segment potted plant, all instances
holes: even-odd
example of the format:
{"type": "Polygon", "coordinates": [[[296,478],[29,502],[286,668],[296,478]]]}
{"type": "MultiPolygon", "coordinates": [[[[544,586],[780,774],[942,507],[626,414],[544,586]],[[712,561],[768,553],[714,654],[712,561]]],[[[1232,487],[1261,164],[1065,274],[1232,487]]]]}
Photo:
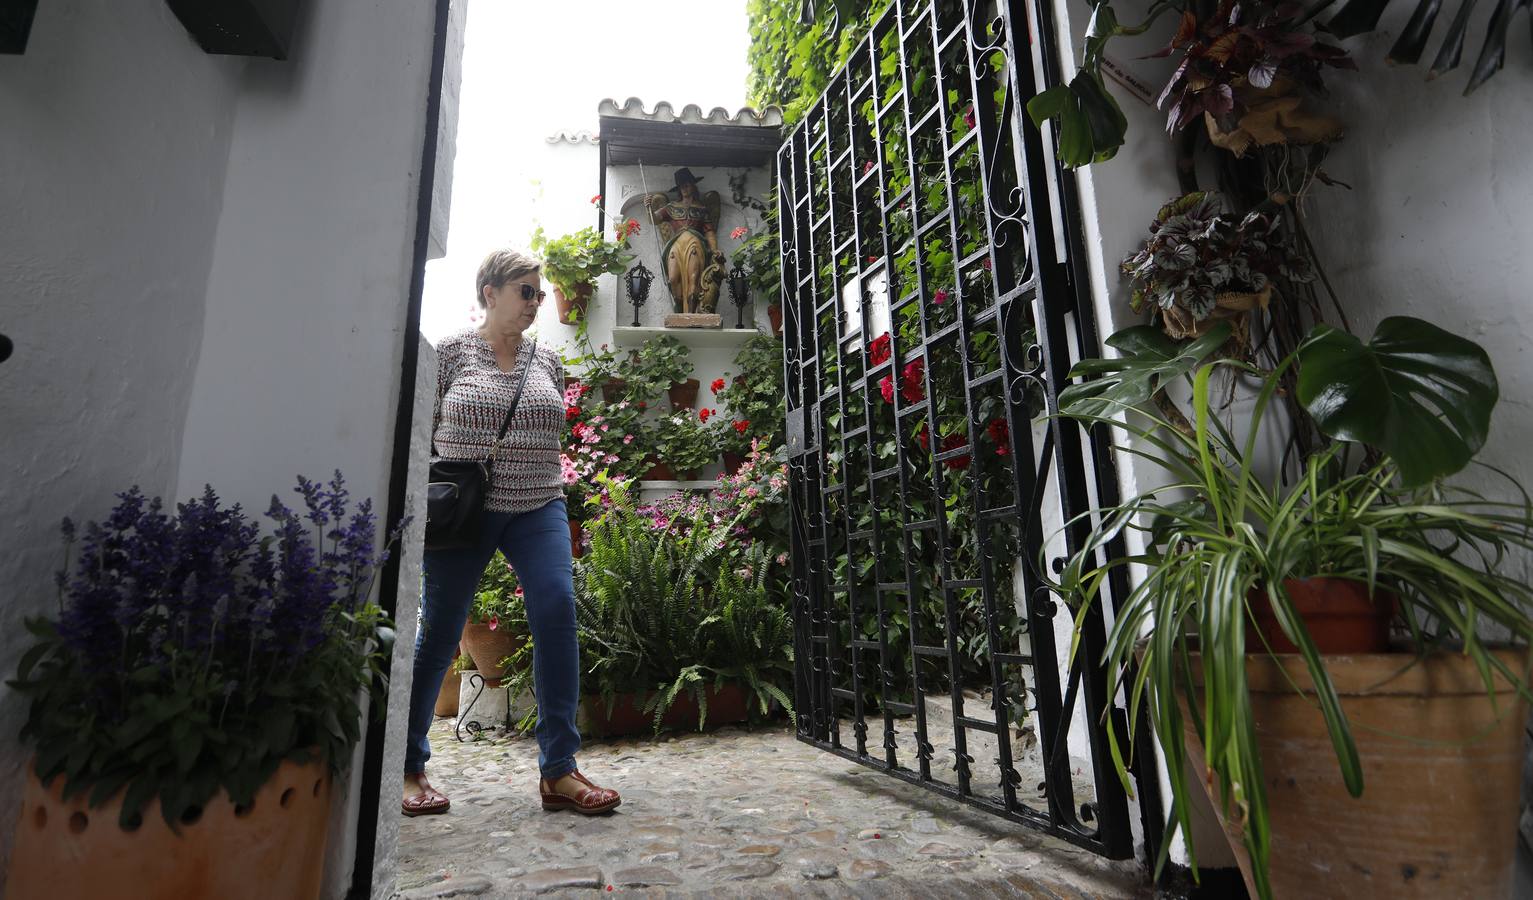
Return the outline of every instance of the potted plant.
{"type": "Polygon", "coordinates": [[[570,325],[583,320],[596,279],[604,274],[616,274],[624,272],[634,257],[625,251],[623,243],[609,242],[592,226],[561,237],[548,239],[540,226],[534,233],[530,248],[542,258],[544,275],[554,285],[560,323],[570,325]]]}
{"type": "Polygon", "coordinates": [[[1230,321],[1235,340],[1243,347],[1247,342],[1249,312],[1267,308],[1279,279],[1302,284],[1315,280],[1315,273],[1306,256],[1296,252],[1279,230],[1279,220],[1261,210],[1253,211],[1238,222],[1222,212],[1219,195],[1209,192],[1193,192],[1163,205],[1150,229],[1150,237],[1140,250],[1123,261],[1120,269],[1134,280],[1131,302],[1136,312],[1148,310],[1169,336],[1177,340],[1203,335],[1217,322],[1230,321]]]}
{"type": "MultiPolygon", "coordinates": [[[[770,715],[773,704],[792,711],[785,686],[791,683],[792,629],[786,610],[770,594],[763,548],[737,551],[735,532],[745,517],[719,518],[704,496],[678,493],[655,507],[636,507],[625,483],[602,478],[602,494],[591,502],[603,512],[592,524],[590,550],[576,567],[576,597],[588,731],[601,735],[629,734],[669,727],[703,727],[770,715]]],[[[509,683],[513,695],[518,694],[531,674],[521,673],[509,683]]],[[[521,723],[523,728],[535,720],[535,706],[521,723]]]]}
{"type": "Polygon", "coordinates": [[[702,468],[719,459],[719,451],[715,433],[706,424],[714,414],[713,410],[705,408],[697,411],[682,410],[665,417],[658,422],[654,433],[653,446],[660,464],[664,464],[682,480],[694,480],[702,468]]]}
{"type": "Polygon", "coordinates": [[[375,550],[376,518],[365,500],[353,512],[339,472],[328,485],[298,479],[306,509],[296,514],[275,497],[266,515],[275,525],[269,536],[237,506],[225,507],[212,489],[170,511],[135,488],[121,494],[109,518],[78,530],[66,520],[63,534],[74,555],[60,574],[60,617],[27,623],[35,639],[11,685],[30,699],[22,738],[34,746],[8,878],[10,896],[112,897],[189,896],[316,898],[320,895],[333,776],[344,772],[363,728],[360,696],[383,697],[382,663],[394,636],[384,615],[370,600],[375,574],[387,553],[375,550]]]}
{"type": "Polygon", "coordinates": [[[715,399],[728,410],[728,415],[713,418],[716,436],[724,457],[726,471],[735,471],[755,441],[770,447],[780,446],[784,441],[785,401],[786,393],[783,386],[783,360],[781,343],[764,335],[750,337],[734,357],[735,375],[715,380],[710,386],[715,399]]]}
{"type": "Polygon", "coordinates": [[[1059,577],[1057,589],[1083,615],[1115,569],[1139,565],[1145,575],[1119,603],[1106,644],[1110,696],[1120,690],[1145,707],[1170,774],[1174,803],[1168,834],[1189,833],[1190,807],[1205,782],[1231,834],[1251,891],[1256,896],[1502,896],[1510,894],[1521,768],[1528,651],[1492,649],[1480,637],[1484,625],[1525,642],[1533,635],[1533,588],[1500,571],[1505,554],[1533,551],[1533,510],[1519,485],[1513,502],[1492,501],[1440,481],[1465,466],[1484,441],[1498,389],[1489,361],[1480,346],[1413,318],[1383,320],[1370,343],[1320,325],[1271,372],[1231,358],[1201,363],[1229,338],[1225,322],[1184,347],[1143,325],[1108,339],[1125,356],[1082,363],[1074,374],[1099,376],[1061,392],[1061,414],[1123,431],[1136,440],[1124,450],[1167,471],[1170,481],[1103,510],[1059,577]],[[1283,372],[1296,365],[1301,404],[1333,443],[1304,461],[1288,481],[1272,483],[1258,475],[1254,452],[1283,372]],[[1214,374],[1223,369],[1256,379],[1260,386],[1247,432],[1240,437],[1215,416],[1214,374]],[[1149,402],[1161,385],[1191,376],[1192,428],[1178,428],[1149,402]],[[1359,627],[1335,641],[1322,616],[1334,611],[1360,616],[1359,627]],[[1372,619],[1394,624],[1394,644],[1380,648],[1372,619]],[[1143,540],[1143,551],[1125,551],[1117,541],[1126,531],[1143,540]],[[1462,810],[1444,830],[1429,810],[1462,810]]]}
{"type": "Polygon", "coordinates": [[[657,397],[662,390],[666,391],[673,410],[690,409],[695,406],[700,386],[698,380],[690,377],[694,368],[689,358],[689,348],[674,336],[664,335],[646,341],[639,349],[633,363],[634,374],[631,380],[637,381],[635,397],[647,400],[657,397]]]}
{"type": "Polygon", "coordinates": [[[454,653],[452,664],[444,678],[434,708],[434,715],[439,718],[449,718],[457,715],[459,706],[459,697],[461,686],[461,671],[460,662],[463,658],[460,646],[454,653]]]}
{"type": "Polygon", "coordinates": [[[475,667],[490,686],[496,686],[506,673],[506,662],[526,640],[529,632],[522,589],[508,561],[498,552],[486,568],[477,587],[462,637],[463,648],[472,659],[475,667]]]}

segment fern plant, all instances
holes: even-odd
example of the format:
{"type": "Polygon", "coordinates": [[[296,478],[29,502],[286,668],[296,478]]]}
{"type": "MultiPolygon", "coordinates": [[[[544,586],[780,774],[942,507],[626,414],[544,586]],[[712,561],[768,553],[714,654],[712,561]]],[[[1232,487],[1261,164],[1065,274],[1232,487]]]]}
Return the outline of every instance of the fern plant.
{"type": "MultiPolygon", "coordinates": [[[[662,529],[637,510],[626,483],[604,480],[609,506],[592,527],[589,552],[576,564],[576,617],[587,693],[599,695],[609,714],[621,694],[645,695],[644,713],[653,717],[657,733],[664,714],[685,691],[699,705],[699,730],[707,719],[707,690],[736,682],[746,689],[756,711],[766,716],[774,700],[792,713],[791,701],[784,687],[791,675],[792,628],[786,611],[772,601],[766,582],[766,556],[758,548],[741,557],[728,551],[737,519],[715,521],[708,509],[674,518],[662,529]]],[[[526,686],[527,671],[509,683],[514,695],[526,686]]],[[[531,712],[522,724],[523,728],[535,718],[531,712]]]]}

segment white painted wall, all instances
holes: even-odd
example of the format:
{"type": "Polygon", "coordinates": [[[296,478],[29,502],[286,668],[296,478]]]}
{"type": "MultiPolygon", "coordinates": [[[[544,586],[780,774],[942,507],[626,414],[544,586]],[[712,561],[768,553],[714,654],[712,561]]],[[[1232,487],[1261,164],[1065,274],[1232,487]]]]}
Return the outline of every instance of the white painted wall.
{"type": "MultiPolygon", "coordinates": [[[[0,314],[17,354],[0,368],[0,453],[9,467],[0,488],[0,583],[7,584],[0,668],[11,673],[25,641],[21,618],[54,608],[51,574],[62,560],[54,529],[59,517],[100,518],[115,492],[137,483],[149,494],[187,495],[212,482],[226,499],[260,510],[300,474],[345,470],[354,493],[385,507],[402,358],[431,60],[434,4],[405,0],[307,4],[288,62],[204,55],[160,0],[52,0],[40,6],[27,54],[0,58],[0,209],[0,314]]],[[[0,792],[14,811],[25,753],[15,740],[26,709],[7,689],[0,698],[0,792]]],[[[339,817],[332,830],[327,895],[340,897],[349,886],[354,836],[339,817]]],[[[451,148],[456,106],[443,107],[444,146],[451,148]]],[[[357,808],[355,782],[337,803],[337,813],[357,808]]],[[[409,666],[396,666],[395,689],[408,693],[409,666]]],[[[0,834],[7,849],[14,819],[0,815],[0,834]]],[[[418,560],[406,557],[403,584],[418,576],[418,560]]],[[[415,612],[407,588],[400,616],[415,612]]]]}
{"type": "MultiPolygon", "coordinates": [[[[208,56],[198,49],[163,3],[152,0],[51,0],[39,6],[26,55],[0,57],[0,326],[16,343],[15,355],[0,366],[0,548],[0,674],[11,677],[28,636],[22,618],[57,609],[51,574],[64,562],[57,530],[60,517],[98,518],[110,508],[113,493],[138,483],[149,494],[175,493],[180,443],[203,326],[203,295],[212,255],[241,60],[208,56]]],[[[0,686],[0,810],[0,869],[8,859],[27,751],[16,740],[26,712],[22,697],[0,686]]]]}

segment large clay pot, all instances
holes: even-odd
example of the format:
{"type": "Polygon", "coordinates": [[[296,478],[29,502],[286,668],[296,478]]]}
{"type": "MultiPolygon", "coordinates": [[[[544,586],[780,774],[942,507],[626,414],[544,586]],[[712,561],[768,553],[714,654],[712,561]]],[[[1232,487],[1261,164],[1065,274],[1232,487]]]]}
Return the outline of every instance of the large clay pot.
{"type": "Polygon", "coordinates": [[[700,387],[700,381],[694,378],[681,382],[673,383],[668,390],[668,395],[673,411],[684,409],[691,409],[695,407],[700,387]]]}
{"type": "MultiPolygon", "coordinates": [[[[1389,647],[1389,630],[1397,603],[1392,594],[1370,595],[1366,584],[1350,579],[1315,577],[1306,579],[1286,579],[1283,584],[1296,611],[1303,620],[1312,639],[1321,654],[1385,653],[1389,647]]],[[[1247,652],[1263,652],[1268,646],[1275,653],[1298,653],[1298,647],[1286,637],[1270,605],[1265,590],[1258,588],[1247,594],[1253,617],[1247,620],[1247,652]]]]}
{"type": "Polygon", "coordinates": [[[493,629],[486,623],[469,623],[465,627],[462,637],[462,644],[473,660],[477,671],[492,685],[497,685],[507,671],[501,662],[519,650],[526,640],[525,635],[515,633],[503,626],[493,629]]]}
{"type": "Polygon", "coordinates": [[[559,323],[567,325],[573,325],[585,319],[593,289],[593,284],[582,284],[574,287],[572,294],[568,294],[562,289],[556,286],[554,291],[559,317],[559,323]]]}
{"type": "Polygon", "coordinates": [[[782,326],[783,318],[782,309],[779,304],[772,304],[768,306],[768,313],[773,335],[780,337],[782,333],[782,326]]]}
{"type": "MultiPolygon", "coordinates": [[[[1510,683],[1499,677],[1493,702],[1472,660],[1457,654],[1438,654],[1417,663],[1410,654],[1329,655],[1325,661],[1356,741],[1364,778],[1362,797],[1353,798],[1346,790],[1321,711],[1313,698],[1313,683],[1301,656],[1252,654],[1247,657],[1247,677],[1268,799],[1271,839],[1270,877],[1274,897],[1509,898],[1513,889],[1526,709],[1510,683]]],[[[1236,824],[1224,825],[1252,896],[1256,894],[1250,864],[1236,824]]],[[[1206,771],[1201,745],[1189,725],[1185,737],[1195,773],[1206,771]]],[[[1525,671],[1527,650],[1496,652],[1513,672],[1525,671]]],[[[1194,682],[1202,689],[1201,660],[1194,654],[1194,682]]]]}
{"type": "Polygon", "coordinates": [[[676,476],[670,466],[662,462],[655,462],[640,480],[643,481],[671,481],[676,480],[676,476]]]}
{"type": "Polygon", "coordinates": [[[257,792],[252,807],[239,810],[221,790],[194,819],[178,823],[179,835],[164,823],[157,799],[145,806],[140,826],[129,832],[118,826],[123,791],[102,807],[90,808],[83,793],[66,803],[62,798],[63,778],[57,778],[46,789],[33,773],[26,784],[9,870],[7,897],[11,900],[54,900],[58,898],[89,898],[93,900],[179,900],[183,898],[219,898],[223,900],[267,900],[271,898],[315,899],[321,895],[332,781],[325,764],[317,760],[304,765],[286,761],[257,792]]]}
{"type": "Polygon", "coordinates": [[[439,717],[452,717],[458,714],[458,700],[462,677],[456,663],[459,655],[454,654],[454,664],[450,666],[443,679],[434,708],[434,716],[439,717]]]}
{"type": "MultiPolygon", "coordinates": [[[[593,736],[608,737],[648,733],[653,730],[653,712],[647,714],[641,711],[650,694],[619,694],[610,713],[601,697],[594,695],[584,696],[583,701],[587,729],[593,736]]],[[[747,696],[739,685],[730,683],[720,688],[706,687],[707,706],[706,727],[741,722],[748,718],[747,696]]],[[[678,695],[662,717],[662,728],[694,731],[698,726],[699,708],[689,691],[678,695]]]]}

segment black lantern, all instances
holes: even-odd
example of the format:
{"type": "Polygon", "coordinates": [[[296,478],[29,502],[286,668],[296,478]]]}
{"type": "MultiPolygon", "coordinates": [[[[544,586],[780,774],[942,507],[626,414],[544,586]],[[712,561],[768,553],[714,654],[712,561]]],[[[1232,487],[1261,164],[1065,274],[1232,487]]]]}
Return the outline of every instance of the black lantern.
{"type": "Polygon", "coordinates": [[[634,309],[633,327],[640,326],[640,310],[646,302],[653,276],[641,262],[626,273],[625,280],[627,292],[634,309]]]}
{"type": "Polygon", "coordinates": [[[743,309],[748,300],[749,294],[749,286],[747,278],[747,273],[742,264],[738,263],[729,271],[728,276],[731,303],[737,307],[737,329],[744,329],[743,309]]]}

